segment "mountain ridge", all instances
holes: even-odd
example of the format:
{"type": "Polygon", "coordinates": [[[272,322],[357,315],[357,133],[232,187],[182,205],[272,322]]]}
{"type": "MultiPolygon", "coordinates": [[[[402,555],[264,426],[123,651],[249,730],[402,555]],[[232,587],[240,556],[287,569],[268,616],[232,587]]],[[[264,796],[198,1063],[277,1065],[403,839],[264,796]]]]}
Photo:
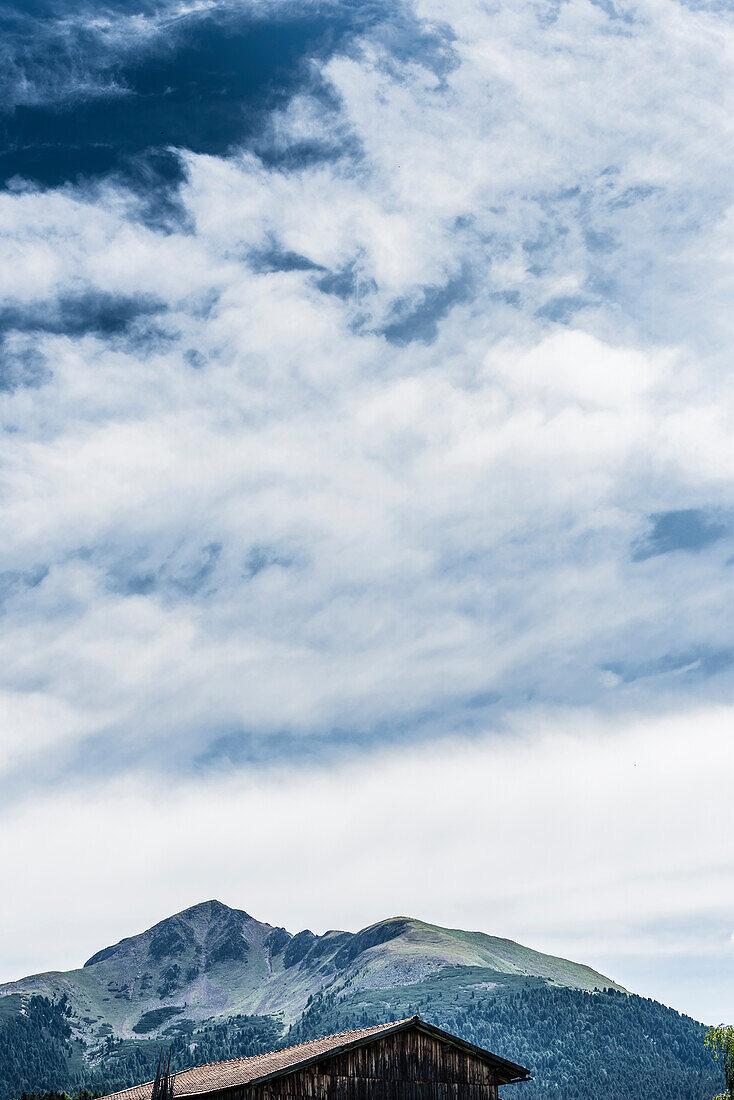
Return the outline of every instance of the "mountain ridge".
{"type": "Polygon", "coordinates": [[[636,996],[591,967],[534,950],[508,938],[432,924],[407,916],[385,918],[355,932],[331,929],[319,935],[306,928],[295,934],[210,898],[91,954],[83,965],[71,971],[46,971],[0,985],[0,1100],[8,1100],[25,1090],[87,1087],[109,1092],[150,1078],[161,1046],[171,1046],[177,1067],[260,1053],[321,1036],[419,1014],[426,1020],[534,1070],[535,1084],[523,1086],[525,1099],[555,1095],[562,1085],[565,1100],[634,1100],[654,1072],[659,1089],[647,1089],[648,1100],[709,1100],[719,1079],[703,1049],[703,1025],[654,1002],[636,996]]]}
{"type": "Polygon", "coordinates": [[[118,1039],[162,1032],[165,1024],[140,1032],[151,1012],[185,1007],[187,1019],[197,1021],[240,1014],[280,1016],[289,1025],[303,1012],[310,998],[327,988],[364,990],[416,984],[445,967],[480,966],[499,974],[542,979],[552,984],[582,989],[623,988],[592,968],[534,950],[509,939],[480,932],[446,928],[406,916],[389,917],[355,932],[333,929],[319,935],[306,928],[295,934],[212,899],[189,907],[92,954],[81,967],[70,971],[48,971],[0,985],[0,995],[34,993],[53,997],[66,993],[76,1020],[89,1021],[87,1027],[77,1027],[80,1038],[87,1038],[93,1020],[102,1021],[118,1039]]]}

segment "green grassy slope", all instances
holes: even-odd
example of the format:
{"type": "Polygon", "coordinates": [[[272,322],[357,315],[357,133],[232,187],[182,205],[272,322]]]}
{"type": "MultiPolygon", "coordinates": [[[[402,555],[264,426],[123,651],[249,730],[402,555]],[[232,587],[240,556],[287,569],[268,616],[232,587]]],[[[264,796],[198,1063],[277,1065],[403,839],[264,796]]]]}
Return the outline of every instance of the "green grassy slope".
{"type": "Polygon", "coordinates": [[[393,979],[402,975],[409,981],[414,981],[447,966],[481,966],[502,974],[539,977],[558,985],[588,990],[607,987],[622,989],[616,983],[590,968],[564,959],[540,953],[510,940],[490,936],[480,932],[470,932],[431,925],[412,918],[398,917],[381,922],[356,935],[353,946],[384,940],[362,948],[354,977],[358,977],[357,985],[367,987],[377,981],[382,985],[389,976],[391,985],[397,984],[393,979]]]}

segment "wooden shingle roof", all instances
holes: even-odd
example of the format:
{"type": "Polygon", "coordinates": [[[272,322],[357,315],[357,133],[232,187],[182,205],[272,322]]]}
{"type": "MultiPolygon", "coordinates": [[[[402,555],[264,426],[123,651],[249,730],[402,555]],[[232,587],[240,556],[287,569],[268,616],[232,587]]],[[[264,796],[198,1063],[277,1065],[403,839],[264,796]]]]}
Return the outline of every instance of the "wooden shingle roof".
{"type": "MultiPolygon", "coordinates": [[[[261,1082],[293,1071],[318,1061],[323,1057],[372,1041],[374,1038],[410,1027],[416,1027],[466,1050],[491,1065],[498,1073],[502,1084],[529,1079],[528,1071],[523,1067],[501,1058],[430,1025],[416,1016],[398,1021],[331,1035],[284,1049],[254,1056],[201,1065],[174,1073],[173,1092],[175,1100],[261,1082]]],[[[153,1081],[108,1095],[104,1100],[151,1100],[153,1081]]]]}

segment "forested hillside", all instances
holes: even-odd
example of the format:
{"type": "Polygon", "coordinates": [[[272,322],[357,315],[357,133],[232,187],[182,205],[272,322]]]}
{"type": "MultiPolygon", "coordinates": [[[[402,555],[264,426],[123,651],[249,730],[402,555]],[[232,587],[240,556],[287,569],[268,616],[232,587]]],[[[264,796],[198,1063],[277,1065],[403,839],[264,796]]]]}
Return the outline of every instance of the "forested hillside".
{"type": "Polygon", "coordinates": [[[333,1031],[380,1022],[416,1011],[432,1023],[530,1068],[535,1081],[512,1087],[517,1100],[563,1095],[564,1100],[669,1100],[708,1100],[723,1087],[721,1073],[703,1046],[704,1026],[650,999],[613,991],[594,993],[539,985],[493,995],[477,993],[467,1001],[459,995],[453,1003],[425,1001],[420,995],[411,1001],[398,999],[410,991],[398,990],[394,1010],[366,1008],[361,1004],[335,1004],[328,995],[315,1001],[288,1037],[295,1042],[333,1031]]]}
{"type": "MultiPolygon", "coordinates": [[[[253,1054],[326,1034],[419,1012],[425,1019],[529,1067],[536,1080],[513,1088],[515,1100],[533,1100],[562,1095],[565,1100],[690,1100],[709,1100],[722,1086],[719,1070],[703,1047],[704,1026],[653,1001],[613,991],[597,993],[541,986],[458,998],[451,1003],[421,991],[409,1002],[407,988],[396,989],[392,1002],[382,990],[373,997],[336,998],[329,994],[313,998],[300,1020],[283,1035],[281,1022],[272,1017],[234,1017],[199,1027],[185,1025],[168,1037],[176,1069],[203,1062],[253,1054]]],[[[152,1077],[160,1048],[159,1040],[109,1040],[93,1066],[84,1064],[68,1023],[68,1002],[34,997],[20,1024],[17,1017],[0,1023],[0,1100],[8,1100],[25,1092],[54,1090],[109,1092],[152,1077]]]]}

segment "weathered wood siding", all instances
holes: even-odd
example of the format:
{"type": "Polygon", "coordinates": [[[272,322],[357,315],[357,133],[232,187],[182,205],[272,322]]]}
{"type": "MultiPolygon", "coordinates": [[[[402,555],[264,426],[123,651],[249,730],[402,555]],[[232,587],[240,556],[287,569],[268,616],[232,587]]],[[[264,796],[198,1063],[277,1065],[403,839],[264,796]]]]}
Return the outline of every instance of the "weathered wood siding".
{"type": "Polygon", "coordinates": [[[262,1084],[210,1094],[211,1100],[289,1100],[497,1100],[497,1082],[489,1067],[477,1058],[415,1029],[379,1038],[374,1042],[340,1054],[325,1057],[317,1064],[262,1084]]]}

